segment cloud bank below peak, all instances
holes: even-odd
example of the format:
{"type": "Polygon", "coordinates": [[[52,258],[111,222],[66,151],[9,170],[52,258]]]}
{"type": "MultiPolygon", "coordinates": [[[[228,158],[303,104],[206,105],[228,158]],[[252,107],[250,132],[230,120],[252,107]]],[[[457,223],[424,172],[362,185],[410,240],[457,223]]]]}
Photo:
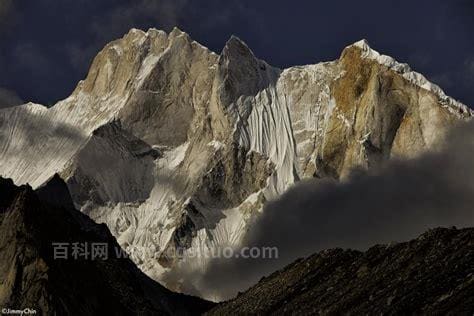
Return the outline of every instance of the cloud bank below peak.
{"type": "Polygon", "coordinates": [[[430,228],[441,227],[474,227],[474,214],[472,210],[474,203],[474,135],[474,123],[470,123],[453,132],[443,152],[427,154],[415,160],[393,161],[384,168],[368,172],[357,172],[345,183],[327,180],[309,180],[301,182],[278,199],[268,204],[262,215],[251,228],[249,235],[245,244],[250,247],[278,247],[279,259],[217,259],[212,262],[207,273],[198,279],[189,271],[180,271],[184,277],[192,281],[192,285],[186,286],[203,296],[219,300],[231,298],[241,291],[258,282],[261,277],[269,274],[300,258],[328,248],[349,248],[363,250],[376,244],[406,241],[416,237],[430,228]]]}

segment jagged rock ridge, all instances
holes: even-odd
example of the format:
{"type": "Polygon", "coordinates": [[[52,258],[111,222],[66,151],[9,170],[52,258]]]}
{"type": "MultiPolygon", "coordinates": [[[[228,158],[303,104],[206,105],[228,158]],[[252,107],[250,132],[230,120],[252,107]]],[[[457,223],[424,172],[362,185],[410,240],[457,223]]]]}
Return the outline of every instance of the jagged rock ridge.
{"type": "Polygon", "coordinates": [[[164,272],[179,266],[199,272],[206,269],[207,260],[202,257],[179,261],[166,255],[167,251],[180,248],[209,252],[218,247],[238,247],[255,217],[260,213],[265,202],[275,198],[300,179],[311,177],[346,178],[353,168],[372,168],[393,157],[411,158],[441,145],[450,127],[473,116],[470,109],[446,96],[440,88],[430,83],[421,75],[370,48],[365,41],[346,47],[339,60],[281,70],[258,59],[241,39],[232,36],[219,56],[192,40],[187,34],[177,29],[168,34],[152,29],[145,32],[133,29],[122,38],[107,45],[96,57],[86,79],[80,82],[71,96],[48,109],[35,104],[0,110],[0,174],[13,179],[18,184],[28,183],[37,188],[57,172],[66,180],[76,206],[98,222],[105,223],[144,272],[158,281],[164,272]],[[151,258],[133,249],[144,249],[163,254],[157,258],[151,258]]]}
{"type": "Polygon", "coordinates": [[[117,257],[116,252],[120,247],[105,225],[99,225],[72,207],[72,201],[65,183],[56,175],[44,186],[35,191],[29,186],[16,187],[11,180],[0,179],[0,306],[14,310],[31,309],[42,315],[97,315],[101,314],[130,315],[185,315],[198,314],[212,306],[209,302],[179,294],[173,293],[144,275],[133,263],[130,259],[117,257]],[[106,243],[108,248],[108,257],[93,260],[89,258],[73,259],[70,251],[68,259],[54,258],[53,242],[66,243],[88,243],[89,247],[93,243],[106,243]]]}
{"type": "Polygon", "coordinates": [[[474,228],[460,230],[454,229],[435,229],[427,232],[416,239],[406,243],[374,246],[364,253],[352,250],[334,249],[323,251],[308,258],[300,259],[281,270],[263,279],[257,284],[231,301],[222,303],[210,311],[208,315],[373,315],[439,314],[446,315],[471,315],[474,311],[474,228]]]}

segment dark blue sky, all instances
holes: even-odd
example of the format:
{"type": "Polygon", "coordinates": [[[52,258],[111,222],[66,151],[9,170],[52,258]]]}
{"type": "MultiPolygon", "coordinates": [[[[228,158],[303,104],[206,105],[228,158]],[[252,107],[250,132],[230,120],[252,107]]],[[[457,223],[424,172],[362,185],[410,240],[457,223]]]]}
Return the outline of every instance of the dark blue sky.
{"type": "Polygon", "coordinates": [[[21,99],[50,105],[69,95],[79,80],[85,77],[92,59],[106,43],[121,36],[133,27],[145,29],[155,27],[169,31],[175,25],[187,32],[195,39],[218,53],[232,33],[245,40],[258,56],[276,66],[283,67],[337,59],[345,46],[362,38],[368,39],[372,47],[403,62],[408,62],[412,67],[440,85],[450,95],[470,105],[474,105],[474,0],[378,0],[354,1],[338,0],[326,1],[212,0],[132,0],[0,0],[0,101],[3,94],[17,94],[21,99]]]}

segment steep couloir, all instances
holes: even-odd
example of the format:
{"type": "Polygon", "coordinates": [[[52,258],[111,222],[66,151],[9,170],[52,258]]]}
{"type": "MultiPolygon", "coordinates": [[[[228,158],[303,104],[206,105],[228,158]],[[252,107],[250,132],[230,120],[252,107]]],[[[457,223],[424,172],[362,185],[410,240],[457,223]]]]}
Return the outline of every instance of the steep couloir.
{"type": "MultiPolygon", "coordinates": [[[[85,80],[80,82],[71,96],[50,108],[32,104],[0,110],[0,175],[11,178],[18,184],[28,183],[37,188],[56,173],[60,174],[70,189],[75,206],[97,222],[104,223],[143,271],[156,280],[177,267],[200,273],[207,268],[206,254],[178,259],[167,255],[168,251],[209,252],[220,247],[239,247],[248,229],[267,201],[274,199],[299,180],[311,177],[345,179],[354,168],[373,168],[393,157],[412,158],[428,150],[436,150],[452,126],[471,118],[473,111],[444,94],[442,90],[408,67],[376,52],[364,41],[347,46],[338,60],[280,70],[257,58],[244,42],[233,36],[218,55],[192,40],[187,34],[177,29],[168,34],[154,29],[145,32],[133,29],[122,38],[109,44],[97,55],[85,80]],[[157,255],[151,257],[135,249],[146,249],[157,255]]],[[[168,285],[179,289],[179,284],[168,285]]]]}

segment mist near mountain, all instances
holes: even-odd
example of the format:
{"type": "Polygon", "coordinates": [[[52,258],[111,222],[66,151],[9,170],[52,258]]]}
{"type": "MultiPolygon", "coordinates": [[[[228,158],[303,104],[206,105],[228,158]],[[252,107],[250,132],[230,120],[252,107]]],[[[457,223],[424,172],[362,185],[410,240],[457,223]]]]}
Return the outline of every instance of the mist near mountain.
{"type": "Polygon", "coordinates": [[[23,104],[23,101],[15,92],[2,87],[0,87],[0,109],[15,106],[22,104],[23,104]]]}
{"type": "MultiPolygon", "coordinates": [[[[278,247],[279,259],[221,259],[212,261],[207,271],[198,281],[193,280],[202,295],[216,299],[228,299],[255,283],[261,278],[297,259],[327,248],[349,248],[363,250],[377,243],[398,242],[412,238],[430,228],[455,226],[460,227],[469,227],[474,225],[474,216],[472,209],[474,202],[474,183],[472,179],[474,175],[474,123],[469,123],[454,130],[444,149],[440,152],[426,154],[415,160],[393,161],[381,169],[372,170],[367,173],[354,172],[351,178],[345,182],[315,179],[303,181],[276,200],[268,204],[264,211],[251,228],[245,245],[253,247],[278,247]]],[[[181,271],[184,275],[192,280],[194,276],[186,275],[186,271],[181,271]]]]}
{"type": "MultiPolygon", "coordinates": [[[[96,222],[105,224],[130,257],[145,274],[173,290],[217,300],[232,296],[266,274],[296,258],[326,247],[362,247],[379,241],[404,239],[405,234],[391,233],[389,228],[411,222],[403,232],[417,234],[429,227],[449,223],[442,215],[432,220],[425,214],[403,211],[398,208],[427,207],[424,200],[445,191],[437,187],[412,202],[438,165],[447,168],[444,158],[423,166],[434,166],[420,173],[402,162],[392,162],[392,167],[378,170],[392,159],[413,159],[426,152],[437,150],[446,138],[452,144],[456,136],[445,138],[453,126],[472,119],[474,110],[446,95],[441,88],[407,65],[372,49],[365,39],[345,47],[338,60],[282,69],[274,67],[257,57],[245,42],[232,35],[218,55],[194,40],[186,33],[175,27],[170,33],[155,29],[144,30],[132,29],[123,37],[105,46],[92,63],[89,73],[69,97],[50,107],[32,103],[0,110],[0,174],[18,184],[29,184],[36,189],[57,173],[65,181],[76,208],[96,222]],[[263,261],[241,260],[209,263],[208,253],[224,248],[238,249],[247,246],[279,247],[280,259],[263,261]],[[281,199],[277,198],[301,180],[305,181],[281,199]],[[369,175],[354,176],[353,169],[369,170],[369,175]],[[174,251],[184,252],[184,256],[173,256],[174,251]],[[404,182],[415,183],[412,191],[404,182]],[[401,180],[390,181],[401,174],[401,180]]],[[[443,204],[432,199],[435,207],[443,204]]]]}

